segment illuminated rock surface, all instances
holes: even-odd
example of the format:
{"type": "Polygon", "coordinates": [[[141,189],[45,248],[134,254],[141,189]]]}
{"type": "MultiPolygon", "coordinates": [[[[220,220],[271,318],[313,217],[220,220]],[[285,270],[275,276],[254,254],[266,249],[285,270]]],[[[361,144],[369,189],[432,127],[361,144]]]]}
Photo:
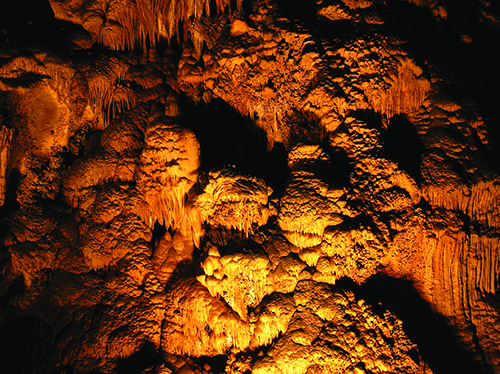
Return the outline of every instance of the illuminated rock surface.
{"type": "Polygon", "coordinates": [[[0,8],[0,373],[278,373],[368,373],[500,373],[500,147],[499,82],[500,9],[496,3],[479,0],[330,0],[308,1],[257,0],[159,0],[27,0],[0,8]]]}

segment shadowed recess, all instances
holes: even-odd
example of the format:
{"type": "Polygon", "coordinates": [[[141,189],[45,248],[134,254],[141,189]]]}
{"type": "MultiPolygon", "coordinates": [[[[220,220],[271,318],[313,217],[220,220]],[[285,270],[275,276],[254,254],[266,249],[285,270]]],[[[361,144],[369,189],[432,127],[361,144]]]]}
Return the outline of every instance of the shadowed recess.
{"type": "Polygon", "coordinates": [[[457,342],[457,337],[450,326],[446,322],[445,318],[433,311],[430,306],[418,293],[409,280],[393,278],[380,274],[371,276],[365,284],[357,285],[352,280],[345,278],[339,280],[336,285],[344,289],[352,290],[357,296],[362,298],[371,304],[374,311],[382,313],[386,308],[403,321],[403,329],[411,340],[416,343],[423,359],[436,374],[467,374],[484,372],[484,368],[479,366],[472,358],[470,354],[457,342]]]}
{"type": "Polygon", "coordinates": [[[161,354],[157,351],[155,345],[150,342],[145,342],[140,349],[129,357],[123,359],[118,362],[116,369],[116,374],[132,374],[151,373],[155,373],[157,368],[162,362],[161,354]]]}
{"type": "Polygon", "coordinates": [[[391,160],[397,163],[400,168],[408,172],[409,175],[413,177],[419,185],[421,181],[421,175],[420,166],[422,154],[424,149],[414,125],[403,115],[396,115],[391,120],[386,130],[383,134],[383,151],[385,156],[391,160]]]}
{"type": "Polygon", "coordinates": [[[54,356],[53,348],[50,343],[50,329],[44,325],[40,318],[35,316],[25,316],[6,320],[0,325],[0,360],[2,373],[10,374],[21,373],[51,373],[55,366],[52,360],[54,356]]]}
{"type": "MultiPolygon", "coordinates": [[[[446,72],[449,77],[458,78],[464,84],[470,96],[481,112],[489,133],[492,144],[489,149],[492,160],[498,158],[499,154],[500,131],[498,126],[499,116],[498,110],[491,110],[497,106],[491,104],[500,102],[500,92],[497,88],[500,83],[499,65],[500,59],[500,48],[490,48],[489,45],[500,45],[500,29],[493,23],[484,22],[489,18],[499,20],[498,2],[492,2],[488,8],[490,12],[490,16],[482,17],[480,10],[473,6],[473,2],[462,0],[449,0],[443,1],[447,10],[447,19],[437,19],[426,9],[404,1],[390,0],[388,4],[392,14],[386,27],[390,27],[394,32],[407,40],[406,47],[421,68],[425,68],[427,61],[446,72]]],[[[498,163],[493,161],[490,166],[498,170],[498,163]]]]}
{"type": "Polygon", "coordinates": [[[225,373],[226,364],[227,360],[227,357],[223,355],[217,355],[213,357],[208,357],[210,356],[195,358],[193,361],[199,365],[197,366],[203,367],[207,364],[209,366],[212,373],[215,374],[220,374],[225,373]]]}
{"type": "Polygon", "coordinates": [[[275,193],[280,193],[284,188],[288,177],[287,154],[284,144],[276,143],[271,151],[267,152],[267,137],[263,130],[259,128],[247,117],[243,117],[221,99],[214,99],[208,104],[195,104],[191,101],[186,100],[183,104],[183,123],[194,131],[201,148],[201,170],[208,171],[218,165],[234,165],[246,172],[262,176],[275,193]]]}

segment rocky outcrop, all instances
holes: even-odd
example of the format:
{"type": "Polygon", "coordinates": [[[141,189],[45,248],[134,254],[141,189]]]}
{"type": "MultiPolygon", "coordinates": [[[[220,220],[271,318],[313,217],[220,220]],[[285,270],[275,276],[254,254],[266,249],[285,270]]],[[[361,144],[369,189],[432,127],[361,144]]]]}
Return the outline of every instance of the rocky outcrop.
{"type": "Polygon", "coordinates": [[[220,170],[214,170],[209,172],[208,177],[208,183],[204,189],[203,194],[198,195],[195,200],[195,204],[200,213],[202,220],[211,226],[216,227],[223,227],[229,230],[237,230],[242,232],[247,236],[257,228],[266,224],[270,215],[268,204],[268,198],[272,191],[265,183],[262,179],[248,175],[240,174],[234,167],[220,170]]]}

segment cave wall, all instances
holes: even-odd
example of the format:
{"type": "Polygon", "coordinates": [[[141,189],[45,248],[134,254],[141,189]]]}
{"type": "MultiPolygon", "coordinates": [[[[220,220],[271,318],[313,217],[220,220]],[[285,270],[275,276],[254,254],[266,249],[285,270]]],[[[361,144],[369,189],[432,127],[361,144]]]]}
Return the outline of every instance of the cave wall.
{"type": "Polygon", "coordinates": [[[499,116],[497,112],[499,73],[500,10],[495,3],[479,0],[407,0],[230,1],[74,0],[26,1],[1,6],[0,63],[0,270],[0,317],[2,372],[17,373],[379,373],[500,373],[499,235],[500,225],[499,116]]]}

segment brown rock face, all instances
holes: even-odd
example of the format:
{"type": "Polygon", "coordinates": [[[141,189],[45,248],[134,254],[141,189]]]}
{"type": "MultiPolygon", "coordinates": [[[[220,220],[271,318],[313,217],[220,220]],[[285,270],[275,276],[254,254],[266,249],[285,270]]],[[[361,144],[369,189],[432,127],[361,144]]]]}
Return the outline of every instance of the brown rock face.
{"type": "Polygon", "coordinates": [[[329,0],[307,1],[259,0],[61,0],[27,1],[0,6],[0,368],[1,373],[178,373],[303,374],[326,373],[372,374],[393,373],[500,373],[500,186],[499,75],[500,10],[494,2],[475,0],[329,0]]]}

